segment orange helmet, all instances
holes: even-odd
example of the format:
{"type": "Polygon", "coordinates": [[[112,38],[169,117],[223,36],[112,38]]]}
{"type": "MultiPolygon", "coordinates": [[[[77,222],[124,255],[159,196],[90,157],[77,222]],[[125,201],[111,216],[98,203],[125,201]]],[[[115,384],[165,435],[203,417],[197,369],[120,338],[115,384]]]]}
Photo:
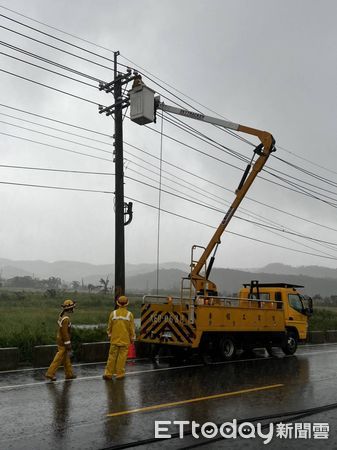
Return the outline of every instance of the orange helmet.
{"type": "Polygon", "coordinates": [[[66,299],[61,306],[65,312],[66,311],[73,310],[75,308],[76,304],[77,303],[70,299],[66,299]]]}
{"type": "Polygon", "coordinates": [[[128,298],[125,296],[120,296],[117,300],[117,305],[120,306],[127,306],[129,302],[128,298]]]}

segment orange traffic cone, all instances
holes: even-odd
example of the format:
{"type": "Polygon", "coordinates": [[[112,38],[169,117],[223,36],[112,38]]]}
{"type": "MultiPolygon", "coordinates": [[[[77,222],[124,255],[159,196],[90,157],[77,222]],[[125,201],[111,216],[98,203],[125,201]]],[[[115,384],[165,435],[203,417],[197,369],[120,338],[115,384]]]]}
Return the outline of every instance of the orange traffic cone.
{"type": "Polygon", "coordinates": [[[136,357],[136,349],[135,344],[134,342],[129,345],[129,346],[127,358],[130,359],[135,359],[136,357]]]}

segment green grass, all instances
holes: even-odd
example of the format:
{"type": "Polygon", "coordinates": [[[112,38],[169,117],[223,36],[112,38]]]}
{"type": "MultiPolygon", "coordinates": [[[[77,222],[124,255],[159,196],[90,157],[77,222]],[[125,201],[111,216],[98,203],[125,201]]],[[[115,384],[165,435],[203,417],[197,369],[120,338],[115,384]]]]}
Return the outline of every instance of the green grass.
{"type": "Polygon", "coordinates": [[[313,316],[309,320],[309,331],[320,331],[333,330],[337,330],[337,308],[329,307],[315,307],[313,316]]]}
{"type": "MultiPolygon", "coordinates": [[[[71,318],[73,325],[84,324],[107,324],[109,315],[115,305],[111,295],[78,293],[70,293],[54,298],[45,298],[43,293],[31,292],[13,292],[1,291],[0,296],[0,316],[1,320],[0,335],[0,347],[19,347],[20,361],[31,361],[33,347],[39,345],[54,344],[56,339],[58,314],[61,310],[60,306],[65,298],[71,298],[77,302],[77,306],[71,318]]],[[[73,329],[73,343],[75,352],[81,342],[92,342],[106,340],[106,327],[90,329],[73,329]]],[[[129,310],[133,312],[135,317],[140,317],[141,297],[136,298],[130,298],[129,310]]]]}

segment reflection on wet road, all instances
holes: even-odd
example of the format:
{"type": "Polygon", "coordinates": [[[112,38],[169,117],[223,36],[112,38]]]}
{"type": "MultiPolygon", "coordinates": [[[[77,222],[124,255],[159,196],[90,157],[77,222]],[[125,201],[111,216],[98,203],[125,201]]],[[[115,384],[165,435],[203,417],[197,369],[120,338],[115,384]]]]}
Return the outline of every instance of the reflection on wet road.
{"type": "MultiPolygon", "coordinates": [[[[209,421],[218,424],[229,421],[284,414],[290,411],[298,411],[337,402],[337,344],[300,347],[296,356],[288,357],[278,354],[273,358],[269,358],[262,352],[231,362],[218,362],[206,366],[197,361],[177,366],[170,364],[170,359],[162,359],[157,365],[144,360],[128,363],[126,379],[109,382],[102,381],[103,364],[80,365],[76,367],[78,378],[72,381],[64,381],[61,371],[57,383],[46,383],[43,378],[44,369],[30,369],[0,373],[0,422],[1,426],[0,449],[103,449],[133,442],[133,448],[143,440],[154,440],[155,421],[171,421],[173,425],[167,425],[169,434],[179,431],[172,421],[194,421],[201,424],[209,421]]],[[[301,419],[302,422],[328,422],[330,426],[330,436],[328,440],[274,440],[266,447],[260,438],[212,442],[206,440],[207,448],[251,449],[265,447],[275,449],[281,444],[291,448],[337,448],[337,408],[301,419]]],[[[202,445],[202,441],[187,435],[183,440],[177,438],[154,443],[148,442],[136,448],[190,448],[197,443],[202,445]]]]}

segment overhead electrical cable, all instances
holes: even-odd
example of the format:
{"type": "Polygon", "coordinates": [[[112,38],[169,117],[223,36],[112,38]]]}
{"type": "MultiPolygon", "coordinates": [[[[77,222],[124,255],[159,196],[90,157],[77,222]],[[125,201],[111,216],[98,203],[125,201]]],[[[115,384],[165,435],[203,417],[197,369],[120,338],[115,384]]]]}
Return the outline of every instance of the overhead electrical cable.
{"type": "Polygon", "coordinates": [[[92,130],[85,127],[82,127],[78,125],[72,124],[68,122],[63,121],[52,118],[39,114],[29,111],[17,108],[7,105],[0,103],[0,106],[7,108],[37,117],[50,121],[64,125],[84,131],[92,133],[110,138],[114,138],[112,134],[103,133],[96,130],[92,130]]]}
{"type": "MultiPolygon", "coordinates": [[[[185,197],[182,195],[173,193],[169,191],[165,190],[161,187],[160,188],[149,183],[141,181],[129,176],[124,176],[127,178],[138,183],[140,183],[146,186],[154,189],[159,190],[164,193],[194,204],[214,211],[223,215],[224,211],[218,208],[212,206],[206,203],[201,202],[194,199],[185,197]]],[[[282,228],[268,225],[247,219],[241,217],[237,215],[234,215],[233,218],[236,219],[251,223],[252,224],[258,225],[261,227],[288,234],[298,237],[304,238],[309,240],[322,243],[326,243],[332,245],[337,246],[337,243],[322,240],[303,235],[304,234],[290,232],[285,230],[282,228]]],[[[162,186],[168,186],[163,184],[162,184],[162,186]]]]}
{"type": "MultiPolygon", "coordinates": [[[[181,124],[186,125],[184,122],[178,119],[171,120],[167,119],[169,123],[173,124],[179,128],[208,143],[212,142],[213,146],[226,153],[248,163],[249,159],[243,156],[239,153],[227,147],[222,145],[205,135],[201,133],[200,137],[195,135],[195,133],[189,133],[188,129],[184,130],[185,126],[181,126],[175,122],[179,121],[181,124]],[[206,139],[202,139],[201,134],[204,138],[206,139]]],[[[268,173],[275,172],[281,174],[286,177],[294,179],[294,177],[278,170],[270,167],[266,165],[263,172],[268,173]]],[[[336,192],[332,191],[303,180],[298,180],[296,177],[296,180],[301,182],[301,183],[309,185],[328,193],[337,194],[336,192]]],[[[189,127],[192,131],[198,131],[193,128],[189,127]]],[[[321,194],[316,191],[312,190],[315,194],[321,194]]],[[[328,196],[326,197],[333,200],[337,200],[332,198],[328,196]]],[[[173,119],[172,113],[168,115],[173,119]]],[[[321,179],[322,182],[326,180],[321,179]]],[[[283,177],[283,181],[287,181],[284,179],[283,177]]]]}
{"type": "Polygon", "coordinates": [[[282,146],[278,145],[278,148],[287,153],[301,160],[303,160],[314,166],[327,171],[333,174],[337,175],[337,172],[331,169],[321,165],[313,161],[298,154],[287,149],[282,146]]]}
{"type": "Polygon", "coordinates": [[[50,89],[55,91],[75,98],[95,105],[100,107],[100,104],[91,100],[82,97],[62,90],[31,79],[14,73],[3,69],[0,69],[0,71],[13,76],[30,82],[50,89]]]}
{"type": "Polygon", "coordinates": [[[324,177],[299,166],[281,158],[275,155],[275,158],[279,161],[280,161],[289,166],[312,177],[331,185],[337,187],[337,182],[331,180],[324,177]]]}
{"type": "MultiPolygon", "coordinates": [[[[307,191],[301,186],[296,186],[295,182],[290,182],[289,180],[285,180],[278,176],[269,172],[273,176],[286,183],[284,184],[280,183],[269,179],[262,176],[259,177],[259,179],[264,180],[270,183],[274,184],[290,191],[295,192],[320,201],[336,209],[337,205],[320,198],[307,191]],[[288,186],[288,185],[296,187],[296,190],[288,186]]],[[[193,150],[207,157],[215,160],[223,164],[227,165],[236,169],[242,171],[243,169],[239,167],[225,161],[220,158],[214,156],[200,150],[195,147],[185,143],[169,135],[164,134],[165,137],[173,141],[193,150]]],[[[160,133],[157,130],[147,125],[143,125],[148,129],[156,133],[160,133]]]]}
{"type": "MultiPolygon", "coordinates": [[[[91,51],[83,47],[77,45],[70,42],[57,37],[54,35],[45,32],[34,27],[28,25],[23,22],[14,19],[10,17],[3,14],[0,14],[0,18],[1,17],[26,28],[48,37],[64,44],[66,44],[77,49],[85,52],[96,57],[99,57],[113,63],[113,62],[114,61],[109,58],[103,56],[91,51]]],[[[122,64],[118,65],[125,67],[129,67],[122,64]]],[[[109,69],[112,70],[112,68],[109,69]]]]}
{"type": "MultiPolygon", "coordinates": [[[[12,9],[6,7],[0,4],[0,7],[15,14],[59,32],[84,42],[112,53],[115,52],[109,48],[105,47],[87,39],[83,38],[71,33],[65,31],[46,23],[35,19],[12,9]]],[[[158,77],[147,70],[148,69],[143,68],[122,54],[120,56],[132,64],[136,68],[140,68],[144,72],[143,75],[149,78],[146,74],[147,73],[158,80],[177,92],[182,95],[194,102],[205,109],[227,120],[227,118],[214,110],[208,107],[194,99],[158,77]]],[[[331,173],[337,174],[337,172],[316,163],[307,158],[301,156],[296,153],[289,150],[279,145],[278,144],[278,148],[290,154],[315,166],[328,171],[331,173]]],[[[92,52],[95,56],[106,59],[112,62],[112,60],[101,55],[96,53],[92,52]]],[[[128,68],[130,66],[118,63],[118,65],[128,68]]],[[[153,80],[151,80],[159,86],[164,89],[163,87],[153,80]]],[[[84,51],[89,52],[86,48],[80,48],[84,51]]],[[[184,103],[190,106],[194,109],[197,109],[192,106],[186,102],[184,103]]],[[[68,45],[74,46],[74,44],[67,42],[68,45]]],[[[168,89],[167,92],[171,93],[168,89]]],[[[276,155],[272,155],[273,157],[276,155]]],[[[242,136],[235,136],[238,137],[242,136]]]]}
{"type": "MultiPolygon", "coordinates": [[[[70,33],[50,25],[44,22],[40,21],[11,9],[6,7],[0,4],[0,8],[2,8],[13,13],[39,24],[47,27],[56,31],[87,43],[102,49],[113,53],[113,50],[110,49],[106,47],[104,47],[98,44],[70,33]]],[[[121,64],[120,65],[124,67],[128,67],[128,66],[121,64]]],[[[94,55],[102,57],[101,55],[94,55]]]]}
{"type": "Polygon", "coordinates": [[[22,59],[14,56],[15,55],[10,55],[4,52],[0,52],[0,55],[4,55],[5,56],[32,66],[46,71],[68,79],[82,84],[96,89],[99,87],[86,82],[72,77],[47,68],[22,59]]]}
{"type": "Polygon", "coordinates": [[[5,30],[15,34],[26,38],[30,40],[38,43],[53,49],[69,55],[81,60],[88,62],[105,69],[109,70],[110,72],[113,71],[113,68],[96,62],[89,59],[83,57],[77,54],[70,52],[58,47],[27,35],[11,29],[0,24],[0,28],[5,29],[5,30]]]}
{"type": "MultiPolygon", "coordinates": [[[[62,121],[42,115],[0,103],[0,106],[7,108],[37,117],[84,131],[103,136],[111,139],[112,135],[83,127],[67,122],[62,121]]],[[[297,215],[257,200],[247,196],[246,199],[276,211],[314,225],[333,231],[337,231],[337,229],[297,215]]],[[[201,176],[177,165],[173,164],[166,160],[163,160],[164,163],[178,170],[186,173],[201,180],[232,193],[233,191],[207,178],[201,176]]],[[[159,158],[139,147],[124,141],[124,144],[129,146],[155,159],[159,158]]],[[[91,140],[92,139],[84,136],[74,135],[76,136],[91,140]]],[[[70,133],[63,130],[55,129],[66,133],[70,133]]],[[[105,143],[105,145],[113,145],[110,143],[105,143]]],[[[44,125],[35,123],[36,125],[46,126],[44,125]]],[[[102,143],[105,141],[96,141],[102,143]]]]}
{"type": "Polygon", "coordinates": [[[111,163],[113,162],[112,159],[109,159],[81,152],[73,150],[68,149],[50,144],[49,144],[42,142],[18,136],[3,132],[0,132],[0,134],[9,137],[41,145],[48,147],[57,149],[71,153],[96,159],[107,161],[111,163]]]}
{"type": "Polygon", "coordinates": [[[12,124],[12,123],[0,120],[0,124],[1,123],[21,129],[35,133],[52,138],[64,141],[70,143],[78,145],[84,147],[92,149],[112,155],[114,153],[113,152],[96,147],[81,143],[76,141],[63,138],[59,136],[54,135],[29,128],[21,126],[16,124],[12,124]]]}
{"type": "MultiPolygon", "coordinates": [[[[21,22],[0,13],[0,16],[15,23],[25,27],[41,34],[48,36],[48,37],[69,45],[86,52],[92,55],[100,57],[113,63],[113,60],[110,59],[82,47],[76,45],[72,43],[59,38],[55,36],[21,22]]],[[[222,131],[232,135],[237,138],[251,145],[254,145],[245,138],[230,130],[226,129],[213,125],[218,128],[222,131]]],[[[169,92],[179,100],[182,101],[182,99],[166,89],[167,88],[161,87],[168,92],[169,92]]],[[[184,103],[191,107],[195,110],[197,109],[185,101],[184,103]]],[[[128,67],[122,64],[120,64],[121,66],[128,67]]],[[[97,62],[89,61],[95,64],[97,62]]],[[[155,82],[157,85],[159,83],[155,82]]],[[[25,36],[29,38],[31,37],[25,36]]],[[[56,47],[51,46],[54,48],[56,47]]]]}
{"type": "Polygon", "coordinates": [[[54,172],[69,173],[97,175],[110,176],[115,176],[115,174],[111,172],[107,172],[87,171],[83,171],[72,169],[74,170],[68,169],[64,169],[48,168],[42,167],[28,166],[14,165],[4,164],[0,164],[0,167],[7,168],[22,169],[26,170],[45,171],[54,172]]]}
{"type": "MultiPolygon", "coordinates": [[[[111,191],[101,190],[96,190],[76,188],[53,186],[23,183],[6,182],[0,181],[0,182],[1,185],[5,185],[20,186],[37,188],[52,189],[68,191],[88,192],[94,193],[115,194],[111,191]]],[[[257,242],[263,243],[271,246],[288,250],[294,252],[331,260],[337,260],[337,258],[321,255],[292,248],[265,241],[255,238],[250,237],[237,233],[230,231],[226,231],[227,234],[231,234],[251,240],[257,242]]],[[[161,208],[161,211],[190,221],[196,223],[204,225],[211,228],[215,229],[216,227],[204,223],[172,212],[161,208]]],[[[125,197],[125,198],[153,208],[158,210],[158,207],[146,203],[130,197],[125,197]]]]}
{"type": "MultiPolygon", "coordinates": [[[[115,174],[106,172],[81,171],[75,170],[57,169],[36,167],[32,167],[12,165],[0,164],[0,167],[42,171],[58,172],[67,173],[87,174],[100,175],[107,175],[111,176],[115,174]]],[[[333,245],[337,245],[336,243],[332,243],[294,232],[283,229],[282,230],[278,227],[272,227],[267,225],[268,231],[274,230],[300,237],[305,239],[312,240],[318,242],[322,244],[325,243],[333,245]]],[[[251,223],[260,227],[263,227],[263,224],[247,219],[242,218],[239,216],[235,216],[235,218],[251,223]]],[[[290,240],[298,244],[314,250],[318,250],[297,241],[292,240],[288,238],[290,240]]],[[[146,176],[139,172],[129,168],[128,170],[131,170],[139,175],[146,176]]],[[[163,184],[163,186],[167,187],[172,190],[179,192],[179,191],[167,185],[163,184]]],[[[214,210],[222,214],[224,210],[216,209],[214,210]]],[[[175,182],[175,186],[177,184],[185,188],[187,188],[180,183],[175,182]]],[[[261,220],[259,216],[253,213],[248,212],[248,214],[257,216],[261,220]]],[[[204,204],[207,208],[210,205],[204,204]]],[[[214,201],[217,201],[209,197],[207,197],[214,201]]],[[[164,177],[162,178],[171,179],[168,177],[164,177]]],[[[147,169],[145,167],[141,166],[143,169],[147,169]]],[[[231,203],[227,202],[227,206],[231,203]]],[[[246,210],[241,207],[241,210],[246,210]]],[[[154,170],[150,172],[155,173],[154,170]]],[[[222,201],[224,200],[219,197],[222,201]]],[[[129,162],[133,161],[128,160],[129,162]]],[[[188,199],[185,200],[189,201],[188,199]]]]}
{"type": "Polygon", "coordinates": [[[0,41],[0,45],[4,46],[12,50],[23,54],[30,57],[67,71],[88,79],[97,83],[103,82],[103,80],[70,67],[55,61],[49,59],[26,50],[8,43],[9,42],[0,41]]]}

